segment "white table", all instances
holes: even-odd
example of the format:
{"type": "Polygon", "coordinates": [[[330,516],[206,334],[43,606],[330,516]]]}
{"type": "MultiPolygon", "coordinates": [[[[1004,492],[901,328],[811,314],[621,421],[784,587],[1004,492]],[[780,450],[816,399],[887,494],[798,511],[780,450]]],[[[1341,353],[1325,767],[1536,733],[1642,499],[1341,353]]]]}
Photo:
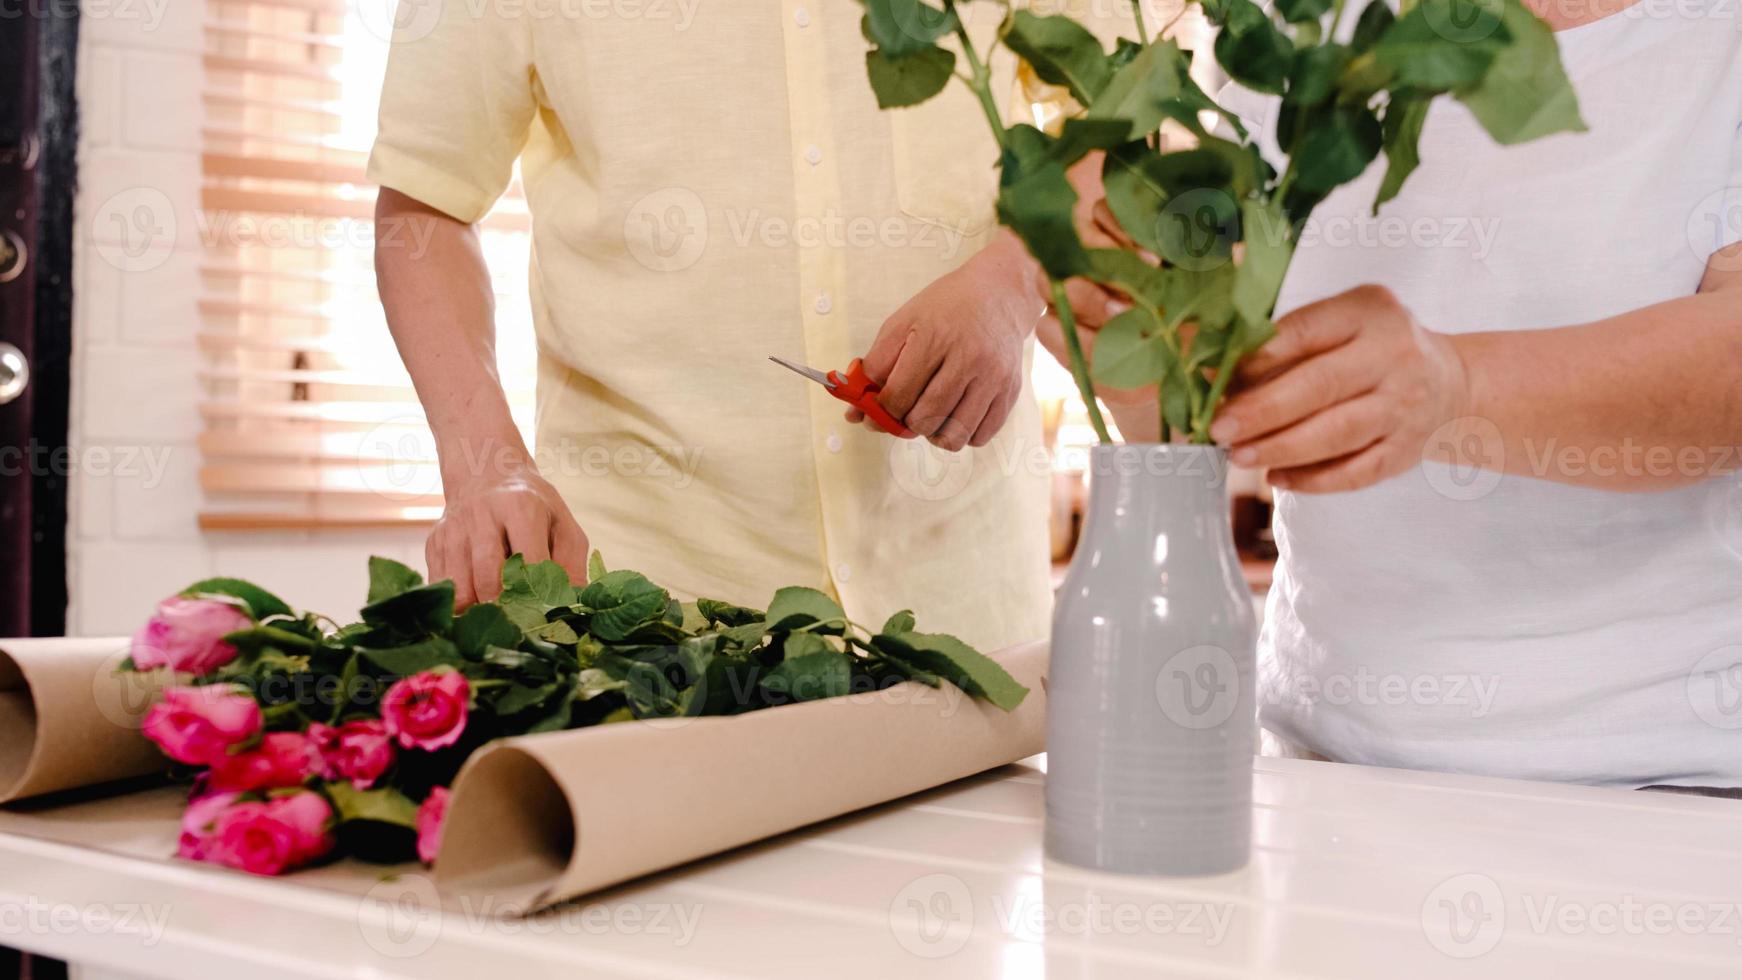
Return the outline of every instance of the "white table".
{"type": "Polygon", "coordinates": [[[498,921],[484,911],[432,912],[427,881],[416,878],[381,884],[375,901],[183,864],[134,860],[0,834],[0,943],[72,961],[93,972],[166,977],[592,977],[1200,977],[1437,978],[1742,977],[1742,804],[1729,801],[1260,758],[1253,863],[1235,876],[1180,880],[1108,877],[1044,865],[1040,844],[1043,775],[1030,762],[606,893],[593,902],[522,921],[498,921]]]}

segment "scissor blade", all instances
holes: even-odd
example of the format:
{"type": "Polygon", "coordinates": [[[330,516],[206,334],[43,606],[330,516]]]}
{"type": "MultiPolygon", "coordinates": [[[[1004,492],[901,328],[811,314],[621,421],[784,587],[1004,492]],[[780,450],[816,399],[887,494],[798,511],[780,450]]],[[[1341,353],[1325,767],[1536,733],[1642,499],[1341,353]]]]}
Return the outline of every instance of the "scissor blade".
{"type": "Polygon", "coordinates": [[[830,382],[826,374],[813,368],[778,357],[770,356],[770,360],[786,368],[804,376],[832,390],[834,386],[830,382]]]}

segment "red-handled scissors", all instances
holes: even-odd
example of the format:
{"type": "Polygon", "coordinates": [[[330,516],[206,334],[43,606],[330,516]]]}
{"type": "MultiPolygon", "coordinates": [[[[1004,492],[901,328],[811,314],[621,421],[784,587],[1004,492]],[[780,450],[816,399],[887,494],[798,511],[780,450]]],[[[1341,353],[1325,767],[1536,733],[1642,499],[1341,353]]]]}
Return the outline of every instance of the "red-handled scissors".
{"type": "Polygon", "coordinates": [[[885,433],[904,439],[914,438],[916,434],[908,429],[881,406],[877,399],[882,387],[871,380],[865,372],[861,358],[853,359],[845,375],[837,371],[831,371],[826,374],[813,368],[773,356],[769,359],[820,384],[837,399],[853,406],[862,412],[885,433]]]}

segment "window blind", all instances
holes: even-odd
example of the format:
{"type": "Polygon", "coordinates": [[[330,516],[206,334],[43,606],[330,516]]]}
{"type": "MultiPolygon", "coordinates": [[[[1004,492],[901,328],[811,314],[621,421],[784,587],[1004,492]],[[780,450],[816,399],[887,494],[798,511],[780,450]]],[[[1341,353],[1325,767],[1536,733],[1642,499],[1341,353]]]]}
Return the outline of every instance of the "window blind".
{"type": "MultiPolygon", "coordinates": [[[[388,46],[385,25],[368,23],[348,0],[207,0],[205,18],[197,342],[200,351],[202,528],[228,530],[378,526],[433,521],[442,511],[432,438],[386,327],[373,281],[373,190],[363,178],[388,46]]],[[[525,286],[529,221],[518,181],[480,228],[498,291],[499,368],[518,422],[529,429],[535,366],[525,286]]]]}

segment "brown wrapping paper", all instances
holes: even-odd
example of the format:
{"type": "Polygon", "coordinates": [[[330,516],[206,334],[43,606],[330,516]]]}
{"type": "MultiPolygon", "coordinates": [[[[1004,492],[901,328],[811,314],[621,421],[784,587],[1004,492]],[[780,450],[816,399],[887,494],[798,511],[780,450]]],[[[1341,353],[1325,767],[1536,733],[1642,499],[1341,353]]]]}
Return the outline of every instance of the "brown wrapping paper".
{"type": "MultiPolygon", "coordinates": [[[[531,913],[545,906],[972,775],[1043,751],[1047,646],[1039,643],[1002,652],[995,657],[1032,693],[1008,714],[952,688],[905,684],[888,691],[783,707],[733,717],[653,720],[502,740],[474,755],[457,780],[435,878],[448,900],[469,898],[507,915],[531,913]]],[[[173,860],[186,787],[98,785],[163,770],[164,760],[136,729],[155,693],[147,677],[113,675],[128,644],[126,640],[0,640],[0,803],[89,786],[88,792],[51,797],[0,810],[0,831],[143,858],[173,860]]],[[[382,867],[347,860],[291,874],[286,881],[360,895],[380,881],[382,867]]]]}
{"type": "Polygon", "coordinates": [[[456,781],[436,870],[437,884],[450,896],[490,897],[497,906],[531,910],[965,777],[1043,751],[1047,644],[1037,643],[1005,651],[996,659],[1032,692],[1014,712],[1007,713],[946,686],[936,690],[909,683],[884,692],[801,704],[731,717],[647,721],[503,740],[474,755],[456,781]]]}
{"type": "Polygon", "coordinates": [[[148,774],[166,768],[164,757],[139,732],[140,720],[156,695],[155,681],[148,676],[116,673],[130,646],[126,639],[0,639],[0,803],[148,774]]]}

